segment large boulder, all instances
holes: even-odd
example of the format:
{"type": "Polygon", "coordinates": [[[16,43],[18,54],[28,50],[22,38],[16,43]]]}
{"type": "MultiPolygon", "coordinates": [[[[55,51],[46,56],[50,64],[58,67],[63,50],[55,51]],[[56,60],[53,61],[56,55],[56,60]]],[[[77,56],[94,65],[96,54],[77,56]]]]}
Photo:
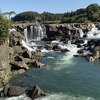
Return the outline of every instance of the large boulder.
{"type": "Polygon", "coordinates": [[[5,86],[4,90],[3,90],[5,98],[6,97],[18,96],[24,93],[28,88],[26,87],[14,86],[5,86]]]}
{"type": "Polygon", "coordinates": [[[45,94],[36,84],[34,87],[29,89],[26,94],[31,98],[34,100],[34,98],[39,98],[37,97],[45,96],[45,94]]]}

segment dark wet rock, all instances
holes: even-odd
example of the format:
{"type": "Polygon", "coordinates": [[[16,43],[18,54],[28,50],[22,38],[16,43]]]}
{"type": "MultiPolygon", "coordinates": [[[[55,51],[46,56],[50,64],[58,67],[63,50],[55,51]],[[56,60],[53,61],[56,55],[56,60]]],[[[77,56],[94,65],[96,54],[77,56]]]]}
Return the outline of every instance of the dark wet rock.
{"type": "Polygon", "coordinates": [[[25,59],[21,56],[19,55],[14,57],[15,61],[23,61],[25,59]]]}
{"type": "Polygon", "coordinates": [[[84,40],[80,39],[81,40],[76,40],[75,44],[79,45],[77,44],[83,44],[84,42],[84,40]]]}
{"type": "Polygon", "coordinates": [[[77,52],[79,56],[84,56],[84,50],[81,49],[77,51],[77,52]]]}
{"type": "Polygon", "coordinates": [[[34,98],[43,97],[41,96],[46,96],[44,92],[40,89],[40,86],[39,88],[36,84],[34,87],[29,89],[26,93],[28,96],[34,100],[34,98]]]}
{"type": "Polygon", "coordinates": [[[44,48],[46,48],[48,50],[52,50],[52,45],[50,44],[46,44],[44,48]]]}
{"type": "Polygon", "coordinates": [[[78,43],[77,48],[81,48],[82,46],[83,45],[79,44],[78,43]]]}
{"type": "Polygon", "coordinates": [[[58,45],[54,45],[52,49],[55,51],[60,51],[61,49],[58,45]]]}
{"type": "Polygon", "coordinates": [[[69,51],[66,47],[65,49],[61,49],[61,52],[70,52],[70,49],[69,51]]]}
{"type": "Polygon", "coordinates": [[[23,57],[26,58],[31,58],[31,51],[24,51],[22,54],[23,57]]]}
{"type": "Polygon", "coordinates": [[[77,53],[82,54],[84,53],[84,50],[81,49],[77,51],[77,53]]]}

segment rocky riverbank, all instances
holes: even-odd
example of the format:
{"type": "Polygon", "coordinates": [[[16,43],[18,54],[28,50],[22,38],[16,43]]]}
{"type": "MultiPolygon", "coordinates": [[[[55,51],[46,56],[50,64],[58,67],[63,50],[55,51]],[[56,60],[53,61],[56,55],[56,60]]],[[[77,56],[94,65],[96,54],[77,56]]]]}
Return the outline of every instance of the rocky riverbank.
{"type": "MultiPolygon", "coordinates": [[[[45,95],[40,88],[35,90],[34,88],[39,88],[36,86],[30,89],[25,87],[24,89],[20,87],[16,86],[5,86],[10,78],[14,76],[14,75],[21,74],[27,71],[30,67],[39,68],[45,67],[46,65],[41,62],[43,56],[44,56],[41,52],[44,47],[47,50],[60,51],[64,53],[65,52],[70,52],[70,49],[63,46],[66,46],[70,40],[70,44],[75,44],[80,50],[77,51],[79,57],[84,57],[90,62],[100,58],[100,40],[92,40],[85,43],[86,38],[87,40],[88,32],[92,30],[92,25],[91,23],[87,24],[80,24],[74,23],[76,24],[60,24],[56,25],[52,24],[50,25],[45,25],[46,29],[47,37],[42,40],[46,42],[46,43],[43,47],[39,48],[35,51],[30,51],[22,45],[22,40],[25,40],[24,31],[25,27],[26,27],[25,25],[19,26],[12,26],[16,29],[10,32],[9,42],[5,43],[6,44],[1,45],[0,50],[1,51],[0,58],[3,58],[1,59],[0,60],[1,65],[0,74],[0,79],[1,85],[3,85],[6,87],[1,92],[1,96],[5,97],[8,96],[17,96],[23,93],[25,93],[29,95],[32,99],[36,97],[42,96],[46,96],[45,95]],[[88,55],[85,55],[85,52],[89,50],[92,53],[88,55]],[[11,92],[13,91],[17,91],[17,93],[11,92]],[[62,43],[60,46],[59,43],[62,43]],[[37,91],[39,90],[40,92],[37,91]],[[5,92],[6,90],[6,94],[5,92]],[[30,95],[31,93],[31,97],[30,95]]],[[[100,24],[96,24],[96,25],[99,30],[100,24]]]]}

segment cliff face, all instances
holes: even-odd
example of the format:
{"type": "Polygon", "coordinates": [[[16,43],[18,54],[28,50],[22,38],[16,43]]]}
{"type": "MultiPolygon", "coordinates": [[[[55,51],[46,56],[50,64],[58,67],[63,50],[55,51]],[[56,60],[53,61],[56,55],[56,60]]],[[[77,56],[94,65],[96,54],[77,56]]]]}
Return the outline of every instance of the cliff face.
{"type": "Polygon", "coordinates": [[[7,41],[6,43],[5,43],[1,45],[0,46],[0,84],[1,86],[5,84],[6,84],[9,79],[10,70],[9,61],[9,45],[7,41]]]}

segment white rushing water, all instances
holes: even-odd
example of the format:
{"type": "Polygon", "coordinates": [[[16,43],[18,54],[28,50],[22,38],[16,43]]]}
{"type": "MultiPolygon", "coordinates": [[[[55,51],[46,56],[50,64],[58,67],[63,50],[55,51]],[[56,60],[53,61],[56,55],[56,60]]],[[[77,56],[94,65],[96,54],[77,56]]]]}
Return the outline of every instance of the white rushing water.
{"type": "Polygon", "coordinates": [[[89,97],[82,96],[76,97],[72,95],[72,96],[68,94],[64,94],[61,93],[57,94],[50,94],[47,96],[43,98],[39,98],[35,100],[95,100],[93,98],[89,97]]]}
{"type": "Polygon", "coordinates": [[[90,31],[87,33],[88,39],[100,39],[100,30],[98,30],[94,24],[92,24],[92,28],[91,31],[90,31]]]}
{"type": "MultiPolygon", "coordinates": [[[[7,99],[4,100],[32,100],[24,94],[16,97],[5,98],[7,99]]],[[[1,99],[0,98],[0,100],[1,100],[1,99]]],[[[2,98],[2,100],[3,100],[3,99],[2,98]]]]}

